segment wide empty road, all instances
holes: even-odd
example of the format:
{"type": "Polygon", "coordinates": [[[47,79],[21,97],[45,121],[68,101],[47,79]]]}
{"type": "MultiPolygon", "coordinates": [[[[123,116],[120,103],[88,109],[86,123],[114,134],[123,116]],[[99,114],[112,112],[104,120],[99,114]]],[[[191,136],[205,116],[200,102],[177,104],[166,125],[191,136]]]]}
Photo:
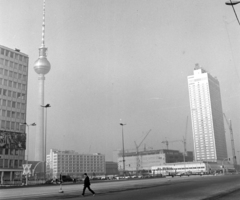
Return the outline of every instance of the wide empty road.
{"type": "Polygon", "coordinates": [[[86,199],[111,200],[125,199],[152,200],[191,200],[200,200],[213,199],[212,197],[220,198],[227,193],[240,189],[240,175],[228,175],[224,176],[197,176],[183,177],[167,178],[149,179],[137,180],[119,181],[98,183],[94,183],[91,185],[93,190],[98,194],[93,197],[88,190],[85,197],[81,196],[82,185],[78,184],[64,185],[63,187],[64,193],[62,194],[58,193],[59,186],[25,187],[10,189],[0,189],[0,199],[12,199],[25,200],[29,199],[42,200],[46,200],[69,199],[74,200],[88,198],[86,199]]]}

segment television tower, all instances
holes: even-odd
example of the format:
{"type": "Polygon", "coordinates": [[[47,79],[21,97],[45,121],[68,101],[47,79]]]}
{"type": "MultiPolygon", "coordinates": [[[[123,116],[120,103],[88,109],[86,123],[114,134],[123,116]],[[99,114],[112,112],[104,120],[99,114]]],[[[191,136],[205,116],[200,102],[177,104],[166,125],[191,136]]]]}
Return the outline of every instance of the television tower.
{"type": "Polygon", "coordinates": [[[39,49],[39,57],[35,63],[34,64],[34,69],[35,71],[38,75],[38,111],[37,115],[38,115],[36,131],[35,144],[35,161],[44,161],[46,156],[44,150],[45,150],[44,145],[44,108],[41,106],[44,106],[44,83],[45,77],[44,75],[48,73],[50,71],[51,65],[47,59],[47,47],[45,47],[45,0],[43,2],[43,12],[42,33],[42,43],[39,49]]]}

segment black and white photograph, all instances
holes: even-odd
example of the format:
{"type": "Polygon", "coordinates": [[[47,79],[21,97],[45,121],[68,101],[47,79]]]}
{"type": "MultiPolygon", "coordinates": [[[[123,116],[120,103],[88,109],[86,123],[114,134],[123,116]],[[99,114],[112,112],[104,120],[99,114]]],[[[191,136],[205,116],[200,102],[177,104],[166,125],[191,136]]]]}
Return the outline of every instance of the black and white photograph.
{"type": "Polygon", "coordinates": [[[0,0],[0,200],[58,200],[63,199],[134,200],[239,200],[240,194],[240,1],[236,0],[54,0],[0,0]]]}

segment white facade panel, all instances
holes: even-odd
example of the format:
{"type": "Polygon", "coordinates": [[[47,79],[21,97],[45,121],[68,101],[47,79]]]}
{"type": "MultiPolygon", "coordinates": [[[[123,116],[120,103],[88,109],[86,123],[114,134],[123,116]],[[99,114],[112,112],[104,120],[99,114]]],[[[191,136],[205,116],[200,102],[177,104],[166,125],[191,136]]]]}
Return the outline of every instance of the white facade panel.
{"type": "Polygon", "coordinates": [[[214,161],[221,160],[227,157],[226,141],[225,137],[223,119],[220,91],[218,80],[214,78],[204,70],[200,68],[195,68],[193,76],[188,76],[188,82],[189,96],[192,125],[193,138],[194,146],[194,150],[195,160],[198,161],[206,160],[207,161],[214,161]]]}
{"type": "MultiPolygon", "coordinates": [[[[159,153],[157,154],[141,155],[137,156],[137,155],[125,157],[125,170],[128,171],[136,171],[137,169],[140,170],[150,170],[152,166],[161,165],[166,163],[165,153],[159,153]],[[137,166],[138,163],[138,168],[137,166]]],[[[119,171],[122,171],[123,169],[123,157],[118,157],[118,167],[119,171]]]]}

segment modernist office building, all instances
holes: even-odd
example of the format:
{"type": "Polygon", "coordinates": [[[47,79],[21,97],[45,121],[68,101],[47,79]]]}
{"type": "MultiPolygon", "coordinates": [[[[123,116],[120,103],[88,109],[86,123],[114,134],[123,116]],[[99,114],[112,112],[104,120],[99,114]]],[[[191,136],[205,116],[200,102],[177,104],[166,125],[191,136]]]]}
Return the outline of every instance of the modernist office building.
{"type": "Polygon", "coordinates": [[[28,67],[28,55],[22,53],[17,49],[14,50],[0,45],[0,167],[1,183],[3,183],[3,180],[12,180],[14,177],[19,176],[22,171],[22,165],[24,161],[26,145],[26,139],[25,126],[21,126],[20,124],[26,122],[27,89],[28,67]]]}
{"type": "Polygon", "coordinates": [[[60,174],[65,175],[69,175],[74,178],[78,177],[82,177],[84,173],[88,173],[91,176],[100,175],[104,175],[106,171],[105,166],[105,156],[101,154],[98,153],[94,154],[80,154],[74,151],[66,151],[68,150],[62,151],[54,149],[50,149],[50,154],[47,155],[47,174],[49,178],[59,178],[60,174]]]}
{"type": "Polygon", "coordinates": [[[212,76],[197,64],[194,69],[194,74],[188,77],[188,84],[190,105],[192,125],[195,161],[210,161],[215,162],[218,160],[220,161],[227,157],[226,139],[225,138],[224,126],[222,106],[220,90],[219,82],[216,78],[212,76]]]}

